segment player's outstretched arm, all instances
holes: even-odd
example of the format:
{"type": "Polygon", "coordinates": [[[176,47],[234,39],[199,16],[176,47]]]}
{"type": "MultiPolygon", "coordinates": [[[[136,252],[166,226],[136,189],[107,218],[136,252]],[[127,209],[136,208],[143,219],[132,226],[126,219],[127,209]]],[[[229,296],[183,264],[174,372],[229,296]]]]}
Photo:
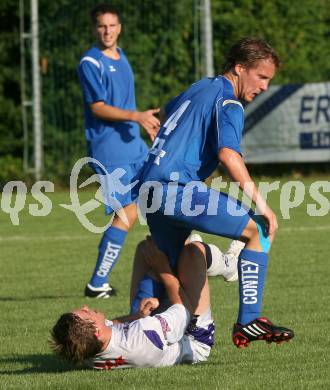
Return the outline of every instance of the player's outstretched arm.
{"type": "Polygon", "coordinates": [[[160,108],[152,109],[145,111],[131,111],[122,109],[106,104],[102,101],[91,103],[90,107],[92,112],[97,118],[108,121],[132,121],[136,122],[144,128],[152,140],[153,141],[159,129],[160,125],[160,120],[154,115],[160,112],[160,108]]]}
{"type": "Polygon", "coordinates": [[[139,309],[136,313],[118,317],[112,320],[113,324],[119,323],[130,322],[149,316],[153,310],[157,309],[159,305],[159,302],[157,298],[146,298],[142,299],[140,305],[139,309]]]}
{"type": "Polygon", "coordinates": [[[269,228],[269,234],[274,233],[278,227],[277,218],[274,212],[270,208],[265,201],[258,190],[247,169],[243,159],[240,154],[233,150],[229,148],[222,148],[219,152],[218,157],[220,162],[223,164],[232,180],[238,183],[240,187],[247,196],[250,197],[255,204],[258,211],[264,216],[267,221],[269,228]]]}
{"type": "Polygon", "coordinates": [[[149,237],[141,244],[141,250],[146,263],[149,265],[165,286],[167,294],[169,299],[172,304],[181,304],[185,306],[191,314],[192,312],[192,306],[187,296],[178,279],[174,274],[171,268],[167,256],[163,252],[159,250],[154,241],[149,237]]]}
{"type": "Polygon", "coordinates": [[[156,117],[154,115],[159,113],[160,112],[160,108],[156,108],[158,109],[152,109],[145,111],[141,112],[137,111],[133,113],[133,118],[132,120],[140,124],[145,130],[148,134],[152,142],[155,139],[158,132],[160,128],[160,120],[156,117]]]}

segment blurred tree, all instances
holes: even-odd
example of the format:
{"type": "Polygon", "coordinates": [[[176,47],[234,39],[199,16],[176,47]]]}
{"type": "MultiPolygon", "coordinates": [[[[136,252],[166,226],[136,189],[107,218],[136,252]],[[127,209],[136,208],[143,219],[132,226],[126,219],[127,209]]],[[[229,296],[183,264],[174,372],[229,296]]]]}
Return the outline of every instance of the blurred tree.
{"type": "MultiPolygon", "coordinates": [[[[21,127],[20,88],[20,73],[19,50],[19,19],[17,1],[9,0],[2,0],[0,3],[0,91],[0,166],[2,171],[9,171],[14,179],[22,176],[22,149],[23,143],[21,127]],[[8,163],[8,156],[11,156],[10,163],[10,169],[5,167],[8,163]]],[[[4,179],[8,175],[0,174],[0,186],[4,179]]]]}
{"type": "Polygon", "coordinates": [[[224,0],[213,2],[213,13],[215,57],[216,64],[221,64],[223,56],[227,51],[232,42],[244,36],[250,35],[264,38],[278,51],[283,62],[283,69],[279,72],[274,81],[281,84],[325,81],[330,79],[330,47],[329,43],[330,31],[330,0],[243,0],[224,0]]]}
{"type": "MultiPolygon", "coordinates": [[[[92,46],[94,39],[90,29],[89,10],[97,3],[92,0],[83,0],[76,2],[61,0],[55,3],[40,0],[40,15],[53,15],[41,18],[40,27],[41,55],[45,58],[46,70],[43,76],[43,102],[45,145],[45,155],[46,173],[51,174],[59,174],[59,167],[62,167],[61,175],[69,174],[70,168],[78,157],[85,155],[85,143],[83,127],[83,111],[81,93],[76,73],[76,69],[79,59],[85,50],[92,46]]],[[[137,104],[140,110],[161,105],[171,97],[194,81],[193,30],[194,4],[192,0],[182,0],[178,2],[163,2],[132,0],[126,2],[115,0],[111,3],[118,7],[122,15],[123,30],[120,39],[120,44],[128,56],[134,70],[136,81],[137,104]]]]}

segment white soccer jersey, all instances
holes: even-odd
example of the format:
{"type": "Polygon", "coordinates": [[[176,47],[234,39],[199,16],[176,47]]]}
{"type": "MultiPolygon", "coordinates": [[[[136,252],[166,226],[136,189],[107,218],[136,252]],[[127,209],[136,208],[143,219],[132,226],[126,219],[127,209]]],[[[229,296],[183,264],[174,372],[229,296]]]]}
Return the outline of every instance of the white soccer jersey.
{"type": "Polygon", "coordinates": [[[107,369],[170,366],[181,363],[194,363],[198,361],[205,360],[208,356],[210,351],[210,347],[193,339],[193,337],[184,334],[187,326],[190,320],[190,315],[183,305],[179,304],[175,304],[164,312],[153,317],[147,317],[128,323],[112,325],[112,334],[111,339],[106,349],[92,359],[88,364],[96,369],[107,369]]]}

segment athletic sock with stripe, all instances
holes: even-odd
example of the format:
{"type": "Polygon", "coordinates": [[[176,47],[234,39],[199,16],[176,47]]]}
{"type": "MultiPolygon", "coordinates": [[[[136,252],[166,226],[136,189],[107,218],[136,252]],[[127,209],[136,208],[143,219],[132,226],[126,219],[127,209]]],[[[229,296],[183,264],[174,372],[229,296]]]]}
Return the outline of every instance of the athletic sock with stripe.
{"type": "Polygon", "coordinates": [[[261,316],[262,301],[264,285],[267,270],[268,260],[268,254],[264,252],[259,252],[247,249],[243,249],[240,254],[238,263],[239,285],[239,310],[237,323],[244,325],[261,316]]]}
{"type": "Polygon", "coordinates": [[[90,283],[94,287],[101,287],[103,284],[108,282],[109,275],[117,262],[119,258],[120,252],[124,243],[127,233],[127,231],[122,230],[115,227],[110,226],[104,233],[99,245],[99,251],[97,260],[96,264],[90,283]]]}

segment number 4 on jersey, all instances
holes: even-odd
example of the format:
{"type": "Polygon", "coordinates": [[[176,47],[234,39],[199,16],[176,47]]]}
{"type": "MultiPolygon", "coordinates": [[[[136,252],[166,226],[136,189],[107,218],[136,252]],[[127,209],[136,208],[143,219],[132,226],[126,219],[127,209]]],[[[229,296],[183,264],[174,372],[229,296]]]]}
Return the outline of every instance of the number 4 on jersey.
{"type": "MultiPolygon", "coordinates": [[[[183,103],[180,106],[167,120],[163,126],[165,130],[162,135],[168,136],[176,127],[179,119],[183,114],[191,102],[192,101],[188,100],[183,103]]],[[[156,156],[154,162],[157,166],[160,164],[160,159],[166,155],[166,151],[162,149],[166,140],[161,138],[157,137],[156,138],[149,152],[149,156],[151,154],[156,156]]]]}

